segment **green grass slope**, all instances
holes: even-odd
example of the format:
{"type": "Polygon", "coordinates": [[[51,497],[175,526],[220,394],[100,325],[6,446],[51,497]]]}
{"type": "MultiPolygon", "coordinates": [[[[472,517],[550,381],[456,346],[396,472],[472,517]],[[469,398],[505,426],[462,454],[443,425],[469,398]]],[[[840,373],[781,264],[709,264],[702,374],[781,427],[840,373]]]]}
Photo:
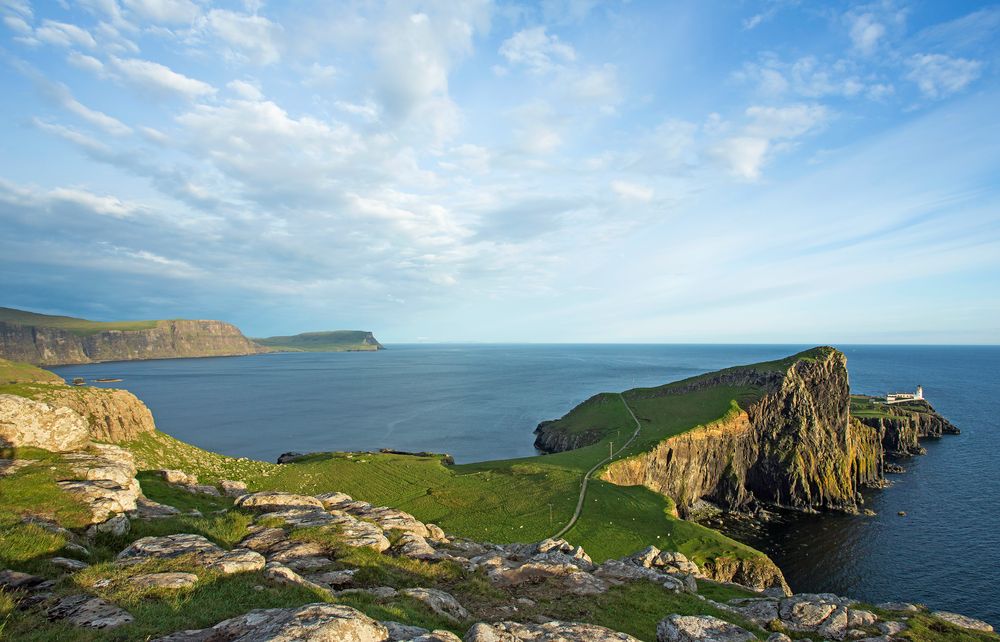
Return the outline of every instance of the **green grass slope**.
{"type": "Polygon", "coordinates": [[[383,348],[370,331],[353,331],[341,330],[337,331],[311,332],[288,336],[278,336],[252,339],[257,343],[261,345],[285,351],[326,352],[355,351],[375,351],[383,348]]]}
{"type": "Polygon", "coordinates": [[[15,384],[45,383],[52,384],[64,384],[63,378],[51,372],[27,363],[15,362],[0,358],[0,386],[15,384]]]}
{"type": "Polygon", "coordinates": [[[155,328],[158,321],[152,320],[101,322],[72,317],[47,315],[5,307],[0,307],[0,321],[22,325],[63,329],[79,336],[86,336],[109,330],[141,330],[155,328]]]}

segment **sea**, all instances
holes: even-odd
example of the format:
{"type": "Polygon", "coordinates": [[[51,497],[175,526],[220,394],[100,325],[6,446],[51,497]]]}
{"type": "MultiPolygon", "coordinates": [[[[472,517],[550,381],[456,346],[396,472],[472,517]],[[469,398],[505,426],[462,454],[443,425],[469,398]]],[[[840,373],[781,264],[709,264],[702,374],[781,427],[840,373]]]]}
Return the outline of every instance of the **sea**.
{"type": "MultiPolygon", "coordinates": [[[[389,345],[385,351],[366,353],[286,353],[240,357],[118,362],[53,368],[65,378],[83,377],[94,386],[120,387],[132,391],[150,407],[160,430],[200,447],[225,454],[273,461],[284,452],[391,449],[450,453],[459,463],[535,455],[532,431],[540,421],[559,417],[596,392],[657,385],[725,367],[785,357],[811,345],[445,345],[389,345]],[[96,378],[121,378],[120,383],[93,383],[96,378]]],[[[867,601],[909,600],[978,617],[1000,627],[1000,397],[1000,346],[897,346],[837,345],[847,355],[852,391],[869,394],[911,390],[922,384],[927,401],[962,430],[962,434],[923,442],[928,454],[899,461],[907,472],[890,476],[891,487],[865,493],[866,505],[876,516],[782,513],[761,526],[728,520],[722,530],[772,556],[796,592],[831,592],[867,601]]]]}

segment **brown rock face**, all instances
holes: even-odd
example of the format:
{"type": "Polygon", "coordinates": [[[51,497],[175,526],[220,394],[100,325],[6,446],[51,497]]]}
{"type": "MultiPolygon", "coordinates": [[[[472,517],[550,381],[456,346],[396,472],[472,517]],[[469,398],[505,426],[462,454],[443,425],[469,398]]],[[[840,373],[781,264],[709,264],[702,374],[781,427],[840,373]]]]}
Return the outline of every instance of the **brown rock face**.
{"type": "Polygon", "coordinates": [[[153,417],[147,406],[131,393],[125,390],[90,388],[64,388],[45,392],[45,401],[53,406],[71,408],[88,420],[90,438],[96,441],[116,443],[132,441],[144,433],[154,432],[155,428],[153,417]]]}
{"type": "Polygon", "coordinates": [[[234,325],[219,321],[207,320],[166,320],[157,322],[154,328],[138,330],[107,330],[88,335],[79,335],[62,329],[37,326],[29,326],[0,321],[0,356],[12,360],[44,365],[83,363],[106,361],[190,357],[246,355],[269,351],[247,339],[234,325]]]}
{"type": "Polygon", "coordinates": [[[650,452],[611,464],[603,474],[604,480],[623,485],[641,484],[675,499],[682,514],[697,500],[703,498],[728,508],[746,508],[756,502],[802,509],[818,508],[856,510],[862,487],[880,482],[882,453],[878,430],[850,419],[848,380],[845,355],[829,348],[814,358],[797,360],[784,372],[759,372],[751,368],[720,372],[717,376],[698,379],[689,386],[670,389],[671,395],[697,388],[718,385],[754,385],[763,388],[763,395],[744,409],[720,421],[665,440],[650,452]]]}

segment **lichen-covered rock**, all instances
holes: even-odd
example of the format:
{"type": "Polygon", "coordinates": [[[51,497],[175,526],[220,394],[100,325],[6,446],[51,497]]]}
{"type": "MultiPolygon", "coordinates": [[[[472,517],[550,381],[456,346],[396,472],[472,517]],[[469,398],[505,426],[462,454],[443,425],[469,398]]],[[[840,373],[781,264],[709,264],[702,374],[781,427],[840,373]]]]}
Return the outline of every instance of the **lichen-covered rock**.
{"type": "Polygon", "coordinates": [[[413,559],[418,559],[427,560],[437,558],[437,551],[429,544],[425,538],[410,532],[404,532],[399,539],[393,548],[394,551],[403,556],[413,559]]]}
{"type": "Polygon", "coordinates": [[[82,570],[88,568],[90,564],[74,559],[56,556],[49,559],[50,563],[71,572],[82,570]]]}
{"type": "Polygon", "coordinates": [[[196,475],[190,474],[180,470],[172,469],[160,469],[153,472],[169,484],[182,485],[191,485],[199,483],[196,475]]]}
{"type": "Polygon", "coordinates": [[[0,447],[34,447],[55,452],[65,452],[83,449],[89,442],[90,438],[87,422],[79,413],[64,407],[57,407],[22,397],[8,394],[0,394],[0,447]]]}
{"type": "Polygon", "coordinates": [[[167,590],[176,590],[193,587],[198,581],[198,576],[192,573],[178,572],[161,572],[157,573],[142,574],[134,576],[129,579],[130,584],[135,587],[144,590],[154,589],[167,590]]]}
{"type": "Polygon", "coordinates": [[[223,494],[228,497],[239,497],[247,493],[247,486],[245,482],[230,480],[220,480],[219,484],[222,489],[223,494]]]}
{"type": "Polygon", "coordinates": [[[57,620],[64,620],[74,625],[88,628],[103,629],[114,628],[133,621],[133,617],[126,611],[102,599],[93,596],[80,594],[68,596],[60,600],[53,606],[48,609],[47,614],[50,619],[57,620]]]}
{"type": "Polygon", "coordinates": [[[492,623],[477,623],[467,632],[463,639],[464,642],[639,642],[637,638],[596,625],[553,621],[542,624],[528,624],[508,621],[492,623]]]}
{"type": "Polygon", "coordinates": [[[136,501],[136,509],[128,513],[129,518],[144,519],[154,519],[174,516],[181,513],[177,508],[151,500],[144,497],[139,497],[136,501]]]}
{"type": "Polygon", "coordinates": [[[190,555],[195,563],[208,569],[216,570],[224,574],[228,574],[261,570],[265,565],[266,559],[257,552],[242,548],[236,548],[226,551],[201,536],[192,534],[177,534],[158,537],[144,537],[134,542],[117,555],[117,560],[121,563],[134,563],[147,559],[168,559],[190,555]]]}
{"type": "Polygon", "coordinates": [[[264,569],[264,576],[277,584],[291,586],[298,586],[311,589],[325,593],[327,589],[313,582],[302,577],[292,569],[285,566],[278,562],[268,562],[264,569]]]}
{"type": "Polygon", "coordinates": [[[80,479],[93,480],[106,480],[113,481],[123,486],[128,485],[134,477],[136,472],[134,465],[126,461],[115,461],[98,455],[83,452],[66,454],[63,459],[68,463],[71,471],[80,479]]]}
{"type": "Polygon", "coordinates": [[[657,627],[657,642],[752,642],[757,639],[752,633],[738,626],[711,616],[695,616],[671,615],[660,622],[657,627]]]}
{"type": "Polygon", "coordinates": [[[0,588],[11,590],[23,590],[32,588],[47,581],[44,577],[39,576],[8,569],[0,570],[0,588]]]}
{"type": "Polygon", "coordinates": [[[455,597],[448,593],[437,589],[425,588],[411,588],[401,590],[399,593],[422,602],[429,607],[432,611],[441,616],[456,622],[465,620],[469,617],[469,613],[458,601],[455,597]]]}
{"type": "Polygon", "coordinates": [[[117,389],[88,388],[62,388],[46,391],[43,400],[53,406],[70,408],[86,418],[90,438],[96,441],[118,443],[133,441],[144,434],[153,432],[155,428],[154,418],[147,406],[129,391],[117,389]]]}
{"type": "Polygon", "coordinates": [[[305,495],[274,491],[265,491],[241,496],[236,499],[235,506],[239,508],[258,511],[272,511],[293,508],[323,508],[323,503],[317,498],[305,495]]]}
{"type": "Polygon", "coordinates": [[[799,594],[783,598],[744,598],[731,600],[728,606],[740,615],[763,627],[767,626],[773,621],[778,620],[785,629],[796,632],[815,633],[827,640],[840,640],[850,637],[850,632],[872,627],[879,620],[875,614],[863,609],[855,608],[855,601],[830,594],[799,594]]]}
{"type": "Polygon", "coordinates": [[[389,638],[386,627],[353,608],[342,605],[316,603],[294,608],[260,609],[223,621],[208,629],[180,632],[159,638],[157,642],[206,642],[211,641],[270,642],[385,642],[389,638]]]}
{"type": "Polygon", "coordinates": [[[111,517],[118,514],[136,510],[137,506],[137,500],[141,495],[141,488],[136,480],[132,479],[128,484],[124,485],[108,480],[70,480],[58,482],[59,486],[65,491],[75,496],[90,507],[92,518],[91,522],[95,524],[107,521],[111,517]]]}
{"type": "Polygon", "coordinates": [[[933,611],[931,615],[959,627],[977,631],[990,632],[994,630],[992,625],[980,620],[959,614],[945,611],[933,611]]]}
{"type": "Polygon", "coordinates": [[[92,538],[100,534],[107,534],[117,537],[121,537],[130,531],[131,525],[127,515],[119,513],[100,523],[91,525],[87,530],[87,535],[92,538]]]}

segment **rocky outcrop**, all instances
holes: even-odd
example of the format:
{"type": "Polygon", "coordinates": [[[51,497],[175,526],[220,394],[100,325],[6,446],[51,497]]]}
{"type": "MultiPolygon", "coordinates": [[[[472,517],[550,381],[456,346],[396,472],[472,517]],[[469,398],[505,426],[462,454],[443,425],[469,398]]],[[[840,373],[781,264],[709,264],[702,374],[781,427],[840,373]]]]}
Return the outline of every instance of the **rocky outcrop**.
{"type": "Polygon", "coordinates": [[[907,456],[924,454],[925,450],[918,442],[924,438],[937,438],[947,434],[960,434],[960,430],[941,415],[925,400],[915,400],[907,403],[890,405],[882,404],[878,406],[879,414],[858,414],[857,420],[873,428],[882,435],[881,440],[885,453],[897,456],[907,456]]]}
{"type": "Polygon", "coordinates": [[[143,434],[153,432],[155,428],[153,417],[147,406],[134,395],[126,390],[93,388],[66,388],[48,389],[41,393],[45,402],[53,406],[69,408],[75,411],[87,419],[90,438],[96,441],[115,443],[133,441],[143,434]]]}
{"type": "Polygon", "coordinates": [[[596,625],[575,623],[567,623],[555,621],[542,624],[530,624],[508,621],[492,623],[480,623],[473,626],[464,637],[464,642],[638,642],[637,638],[596,625]]]}
{"type": "Polygon", "coordinates": [[[682,515],[696,500],[705,499],[729,509],[746,509],[760,503],[800,509],[819,509],[857,510],[862,487],[881,483],[882,453],[877,430],[850,419],[846,359],[841,352],[828,348],[811,351],[808,358],[795,358],[786,369],[761,371],[752,367],[726,370],[672,386],[628,393],[625,398],[636,401],[659,395],[674,395],[714,386],[753,386],[761,390],[756,400],[735,408],[720,420],[665,440],[648,452],[609,464],[601,478],[623,486],[640,484],[674,498],[682,515]]]}
{"type": "Polygon", "coordinates": [[[224,550],[200,535],[190,534],[178,534],[158,537],[144,537],[134,542],[117,555],[117,562],[123,564],[137,563],[150,559],[171,559],[181,557],[187,558],[199,566],[225,574],[239,573],[262,570],[265,565],[265,558],[258,553],[245,548],[235,548],[231,550],[224,550]]]}
{"type": "Polygon", "coordinates": [[[552,420],[540,422],[533,432],[536,436],[534,443],[536,449],[545,453],[553,453],[580,448],[598,442],[603,436],[603,430],[598,428],[576,432],[571,432],[560,429],[558,422],[552,420]]]}
{"type": "Polygon", "coordinates": [[[849,637],[855,640],[878,623],[879,617],[874,613],[859,607],[857,601],[831,594],[801,594],[783,598],[748,598],[731,600],[724,608],[764,628],[775,627],[789,632],[815,634],[826,640],[843,640],[849,637]]]}
{"type": "Polygon", "coordinates": [[[243,642],[256,642],[306,640],[339,640],[357,642],[384,642],[388,640],[388,631],[385,626],[351,607],[342,605],[315,603],[296,608],[278,609],[259,609],[219,623],[209,629],[185,631],[159,638],[157,642],[202,642],[228,640],[239,640],[243,642]]]}
{"type": "Polygon", "coordinates": [[[107,361],[193,357],[246,355],[269,351],[246,338],[235,326],[220,321],[208,320],[164,320],[156,322],[153,328],[130,330],[102,330],[87,334],[80,334],[59,328],[0,321],[0,357],[40,365],[73,364],[107,361]]]}
{"type": "Polygon", "coordinates": [[[710,616],[672,615],[659,622],[657,629],[657,642],[696,642],[708,640],[715,642],[752,642],[757,639],[752,633],[740,627],[720,619],[710,616]]]}
{"type": "Polygon", "coordinates": [[[34,447],[56,452],[77,450],[85,447],[89,442],[90,437],[86,420],[78,413],[68,408],[57,408],[44,403],[18,396],[0,393],[0,447],[34,447]]]}

